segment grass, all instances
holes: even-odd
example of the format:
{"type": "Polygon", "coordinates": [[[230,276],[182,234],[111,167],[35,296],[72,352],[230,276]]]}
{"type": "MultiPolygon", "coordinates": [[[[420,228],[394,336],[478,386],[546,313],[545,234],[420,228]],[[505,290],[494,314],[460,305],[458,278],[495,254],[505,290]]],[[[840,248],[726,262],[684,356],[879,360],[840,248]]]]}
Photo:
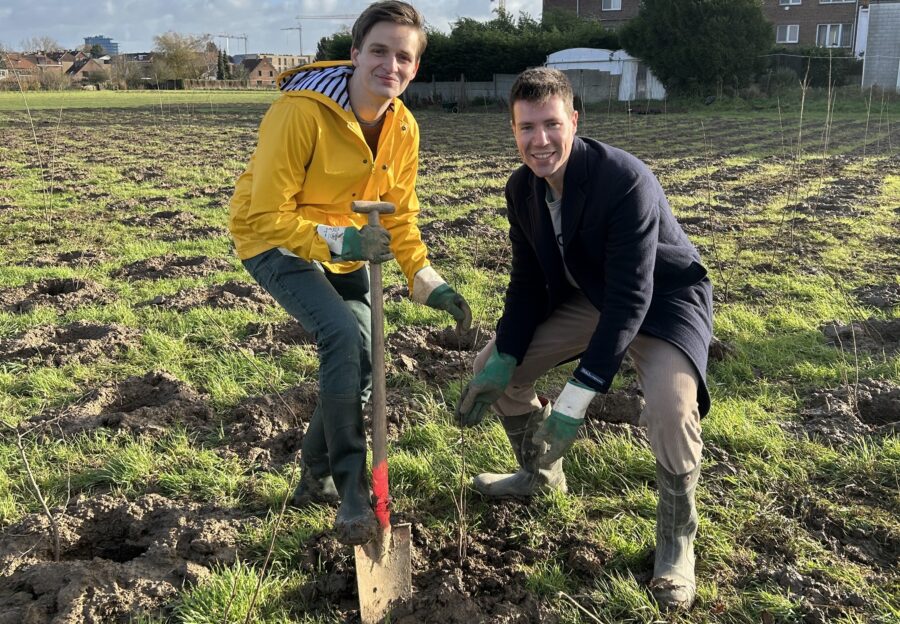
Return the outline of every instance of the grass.
{"type": "MultiPolygon", "coordinates": [[[[201,431],[180,425],[155,436],[103,429],[73,435],[25,436],[25,450],[38,485],[53,507],[73,497],[111,492],[130,501],[151,494],[242,514],[247,518],[236,560],[214,563],[159,611],[134,615],[139,622],[212,622],[249,620],[256,622],[335,622],[348,615],[346,609],[309,592],[335,566],[348,564],[349,550],[310,567],[303,557],[332,524],[334,511],[324,506],[278,514],[297,477],[290,462],[269,466],[233,451],[229,418],[241,400],[316,382],[317,360],[312,344],[255,353],[244,345],[251,326],[287,320],[277,306],[170,310],[148,302],[235,280],[249,282],[225,234],[230,188],[247,161],[272,92],[26,93],[37,140],[20,94],[0,94],[0,346],[26,332],[80,321],[124,325],[139,336],[123,349],[55,366],[39,361],[0,360],[0,420],[25,427],[35,415],[73,407],[98,385],[163,370],[198,392],[214,417],[201,431]],[[111,294],[61,310],[43,304],[22,313],[6,307],[36,282],[49,277],[90,280],[111,294]],[[144,279],[122,277],[119,268],[166,255],[225,259],[222,266],[203,274],[144,279]],[[134,222],[164,211],[189,215],[194,225],[219,229],[200,237],[179,237],[169,222],[134,222]],[[59,253],[88,250],[101,254],[83,264],[54,261],[59,253]]],[[[834,622],[892,622],[900,618],[900,579],[884,559],[900,544],[900,442],[895,434],[858,435],[842,447],[803,433],[802,411],[812,391],[847,388],[867,376],[900,383],[897,354],[841,351],[825,342],[821,328],[834,323],[900,317],[900,310],[867,308],[853,293],[859,286],[897,287],[896,210],[899,184],[896,100],[879,101],[866,129],[866,97],[839,92],[827,150],[820,144],[826,125],[823,97],[807,99],[801,146],[799,95],[763,102],[721,100],[707,107],[672,101],[663,115],[640,115],[587,108],[578,131],[631,151],[652,165],[705,260],[717,289],[715,334],[732,348],[730,356],[709,366],[713,410],[703,422],[707,451],[699,490],[698,607],[675,622],[804,622],[814,607],[782,578],[795,571],[828,588],[830,603],[815,613],[834,622]]],[[[637,427],[589,431],[565,461],[570,494],[554,494],[504,509],[510,524],[498,528],[492,506],[470,495],[466,518],[476,552],[494,539],[545,553],[520,565],[528,592],[562,622],[657,622],[664,619],[644,589],[653,559],[655,496],[653,452],[637,427]],[[571,543],[603,554],[603,569],[589,576],[570,562],[571,543]]],[[[502,189],[518,160],[505,114],[481,109],[461,115],[416,110],[421,129],[420,226],[439,225],[427,235],[437,269],[471,302],[476,321],[489,331],[502,311],[509,256],[502,189]]],[[[483,471],[513,470],[516,464],[501,426],[492,419],[462,434],[452,423],[452,408],[466,370],[432,384],[400,369],[387,380],[406,405],[401,431],[391,437],[389,453],[394,508],[443,545],[457,539],[459,483],[483,471]]],[[[0,435],[0,538],[27,515],[40,512],[14,440],[5,428],[0,435]]],[[[445,316],[406,300],[386,302],[387,334],[447,326],[445,316]]],[[[572,366],[550,374],[538,386],[552,398],[572,366]]],[[[385,266],[386,285],[406,286],[394,263],[385,266]]],[[[628,372],[616,380],[617,389],[634,380],[628,372]]]]}

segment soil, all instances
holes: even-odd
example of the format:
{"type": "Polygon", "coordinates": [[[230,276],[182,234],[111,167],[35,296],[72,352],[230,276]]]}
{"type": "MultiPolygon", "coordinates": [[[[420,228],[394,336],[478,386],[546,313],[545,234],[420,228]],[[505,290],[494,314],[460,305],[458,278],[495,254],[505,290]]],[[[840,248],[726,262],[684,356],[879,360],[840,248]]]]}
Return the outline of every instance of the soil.
{"type": "Polygon", "coordinates": [[[64,252],[53,255],[46,255],[36,256],[20,263],[22,266],[41,267],[56,267],[60,266],[75,267],[95,266],[106,261],[109,257],[107,253],[103,251],[97,251],[77,250],[75,251],[64,252]]]}
{"type": "MultiPolygon", "coordinates": [[[[547,552],[565,553],[566,573],[576,578],[591,579],[601,573],[610,555],[602,546],[586,536],[575,533],[542,535],[536,543],[531,543],[529,532],[522,530],[522,523],[530,518],[528,505],[510,501],[498,503],[487,508],[477,524],[468,530],[464,560],[460,555],[460,545],[457,537],[439,534],[418,523],[412,522],[413,598],[392,610],[391,621],[404,624],[431,622],[470,624],[557,622],[558,618],[547,610],[528,587],[526,574],[518,566],[534,566],[545,560],[547,552]]],[[[301,601],[314,609],[330,607],[336,608],[345,621],[358,622],[358,598],[356,593],[354,563],[350,551],[336,542],[330,535],[324,534],[309,542],[300,562],[302,570],[319,573],[317,579],[299,589],[301,601]]],[[[649,566],[642,566],[635,575],[649,577],[649,566]]],[[[410,520],[399,516],[394,522],[410,520]]]]}
{"type": "Polygon", "coordinates": [[[185,289],[179,291],[173,295],[161,295],[139,305],[156,306],[165,309],[183,311],[202,306],[219,309],[237,309],[251,311],[257,313],[262,313],[272,308],[275,303],[273,298],[263,289],[257,285],[232,280],[220,285],[215,285],[203,288],[185,289]]]}
{"type": "Polygon", "coordinates": [[[127,218],[122,221],[126,225],[147,227],[150,231],[149,238],[167,241],[172,241],[205,238],[211,238],[227,234],[225,229],[219,227],[203,225],[201,220],[197,216],[190,212],[174,210],[164,210],[155,212],[149,215],[141,215],[127,218]]]}
{"type": "Polygon", "coordinates": [[[70,278],[48,278],[20,287],[0,290],[0,309],[15,313],[26,313],[38,307],[46,306],[61,314],[68,312],[80,306],[85,305],[110,302],[113,297],[103,286],[93,281],[70,278]]]}
{"type": "Polygon", "coordinates": [[[35,328],[11,339],[0,341],[0,360],[24,362],[46,366],[60,366],[75,362],[90,363],[101,357],[113,358],[137,344],[140,334],[137,330],[114,324],[110,325],[86,322],[76,322],[62,326],[48,326],[35,328]]]}
{"type": "Polygon", "coordinates": [[[291,320],[275,324],[267,323],[249,323],[244,330],[245,337],[240,346],[256,353],[269,353],[275,355],[279,355],[292,346],[315,344],[314,336],[310,334],[296,321],[291,320]]]}
{"type": "Polygon", "coordinates": [[[852,292],[860,302],[865,305],[885,310],[889,310],[900,305],[900,283],[893,283],[895,284],[872,285],[861,287],[852,292]]]}
{"type": "Polygon", "coordinates": [[[37,415],[31,421],[52,426],[53,430],[68,435],[100,428],[128,430],[132,433],[159,436],[169,433],[174,425],[186,427],[189,431],[198,431],[209,427],[212,419],[212,410],[206,398],[183,382],[166,372],[151,372],[141,376],[133,376],[120,381],[109,381],[85,394],[71,406],[37,415]]]}
{"type": "Polygon", "coordinates": [[[473,358],[493,338],[494,332],[477,326],[457,336],[454,328],[446,328],[439,330],[407,326],[387,337],[386,343],[390,356],[385,363],[388,372],[405,372],[425,381],[445,380],[466,377],[470,374],[473,358]]]}
{"type": "Polygon", "coordinates": [[[823,326],[821,330],[829,343],[848,353],[859,351],[890,356],[900,353],[900,318],[888,320],[874,319],[853,322],[848,325],[841,325],[836,322],[823,326]]]}
{"type": "Polygon", "coordinates": [[[80,624],[86,622],[127,623],[142,611],[153,612],[173,598],[185,584],[193,584],[208,576],[213,565],[230,563],[235,560],[239,533],[259,520],[230,509],[173,501],[156,494],[147,494],[132,502],[110,495],[75,498],[64,508],[51,509],[59,528],[59,562],[55,563],[49,523],[44,515],[32,514],[7,529],[0,539],[0,624],[80,624]]]}
{"type": "Polygon", "coordinates": [[[208,276],[218,272],[233,270],[232,263],[224,258],[212,258],[205,256],[186,257],[167,254],[167,255],[140,260],[126,265],[111,273],[112,277],[136,280],[152,279],[193,278],[208,276]]]}
{"type": "Polygon", "coordinates": [[[888,435],[900,431],[900,386],[890,380],[864,379],[857,383],[838,388],[813,392],[801,412],[802,422],[798,425],[790,425],[828,445],[838,447],[853,443],[856,438],[876,434],[888,435]]]}

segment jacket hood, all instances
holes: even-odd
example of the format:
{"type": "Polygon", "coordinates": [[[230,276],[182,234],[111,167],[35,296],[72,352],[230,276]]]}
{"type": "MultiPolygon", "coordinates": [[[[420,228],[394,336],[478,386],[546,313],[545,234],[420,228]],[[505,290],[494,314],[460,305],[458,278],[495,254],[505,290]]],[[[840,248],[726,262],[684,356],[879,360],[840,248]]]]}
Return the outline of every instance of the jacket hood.
{"type": "Polygon", "coordinates": [[[350,111],[348,80],[354,69],[351,61],[322,61],[294,68],[281,73],[277,78],[277,83],[280,90],[284,92],[291,92],[299,94],[307,94],[315,93],[334,101],[338,106],[346,111],[350,111]]]}

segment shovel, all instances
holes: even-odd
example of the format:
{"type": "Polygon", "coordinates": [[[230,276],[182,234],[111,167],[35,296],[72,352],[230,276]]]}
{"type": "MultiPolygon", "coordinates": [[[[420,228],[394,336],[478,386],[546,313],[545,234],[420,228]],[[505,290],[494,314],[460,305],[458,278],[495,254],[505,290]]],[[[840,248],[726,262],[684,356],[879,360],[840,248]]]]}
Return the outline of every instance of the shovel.
{"type": "MultiPolygon", "coordinates": [[[[366,544],[355,546],[355,563],[362,624],[380,623],[388,616],[393,604],[411,597],[411,545],[410,524],[400,524],[392,527],[390,521],[387,452],[385,379],[384,358],[384,329],[382,272],[380,264],[371,263],[370,268],[372,321],[373,429],[372,433],[373,447],[372,487],[375,500],[375,514],[379,524],[379,531],[375,539],[366,544]]],[[[379,213],[394,213],[395,206],[389,202],[355,201],[352,205],[354,212],[367,213],[369,225],[379,225],[379,213]]]]}

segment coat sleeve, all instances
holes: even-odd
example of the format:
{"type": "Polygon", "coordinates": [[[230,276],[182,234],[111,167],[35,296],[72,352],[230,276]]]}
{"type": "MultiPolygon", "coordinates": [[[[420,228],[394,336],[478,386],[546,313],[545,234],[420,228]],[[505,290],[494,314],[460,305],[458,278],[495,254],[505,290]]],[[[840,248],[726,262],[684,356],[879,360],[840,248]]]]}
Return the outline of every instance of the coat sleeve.
{"type": "Polygon", "coordinates": [[[497,325],[496,344],[498,352],[514,356],[518,364],[522,362],[534,335],[535,330],[545,317],[549,302],[549,297],[545,277],[535,250],[527,238],[519,219],[526,207],[519,205],[511,190],[512,180],[506,186],[506,196],[508,216],[510,227],[509,234],[512,250],[512,265],[510,279],[505,299],[504,312],[497,325]]]}
{"type": "Polygon", "coordinates": [[[625,189],[620,198],[614,205],[608,225],[606,253],[603,269],[605,286],[598,324],[574,374],[576,379],[599,392],[607,392],[630,344],[636,336],[649,308],[653,291],[653,279],[659,224],[659,193],[646,175],[638,175],[633,181],[624,183],[625,189]]]}
{"type": "Polygon", "coordinates": [[[253,173],[250,202],[246,222],[259,238],[274,246],[286,248],[306,260],[331,261],[331,253],[325,241],[317,234],[315,222],[302,218],[295,199],[307,180],[307,164],[311,159],[317,143],[317,125],[312,115],[305,115],[297,102],[281,99],[274,103],[265,116],[260,126],[258,144],[253,157],[253,173]]]}
{"type": "Polygon", "coordinates": [[[412,296],[414,277],[417,272],[430,264],[427,258],[427,249],[423,241],[417,223],[420,208],[416,192],[418,166],[419,136],[417,126],[410,123],[410,137],[401,142],[397,160],[401,164],[395,171],[393,186],[380,196],[382,200],[394,203],[396,210],[394,214],[382,216],[382,225],[391,233],[391,249],[407,279],[410,292],[412,296]]]}

